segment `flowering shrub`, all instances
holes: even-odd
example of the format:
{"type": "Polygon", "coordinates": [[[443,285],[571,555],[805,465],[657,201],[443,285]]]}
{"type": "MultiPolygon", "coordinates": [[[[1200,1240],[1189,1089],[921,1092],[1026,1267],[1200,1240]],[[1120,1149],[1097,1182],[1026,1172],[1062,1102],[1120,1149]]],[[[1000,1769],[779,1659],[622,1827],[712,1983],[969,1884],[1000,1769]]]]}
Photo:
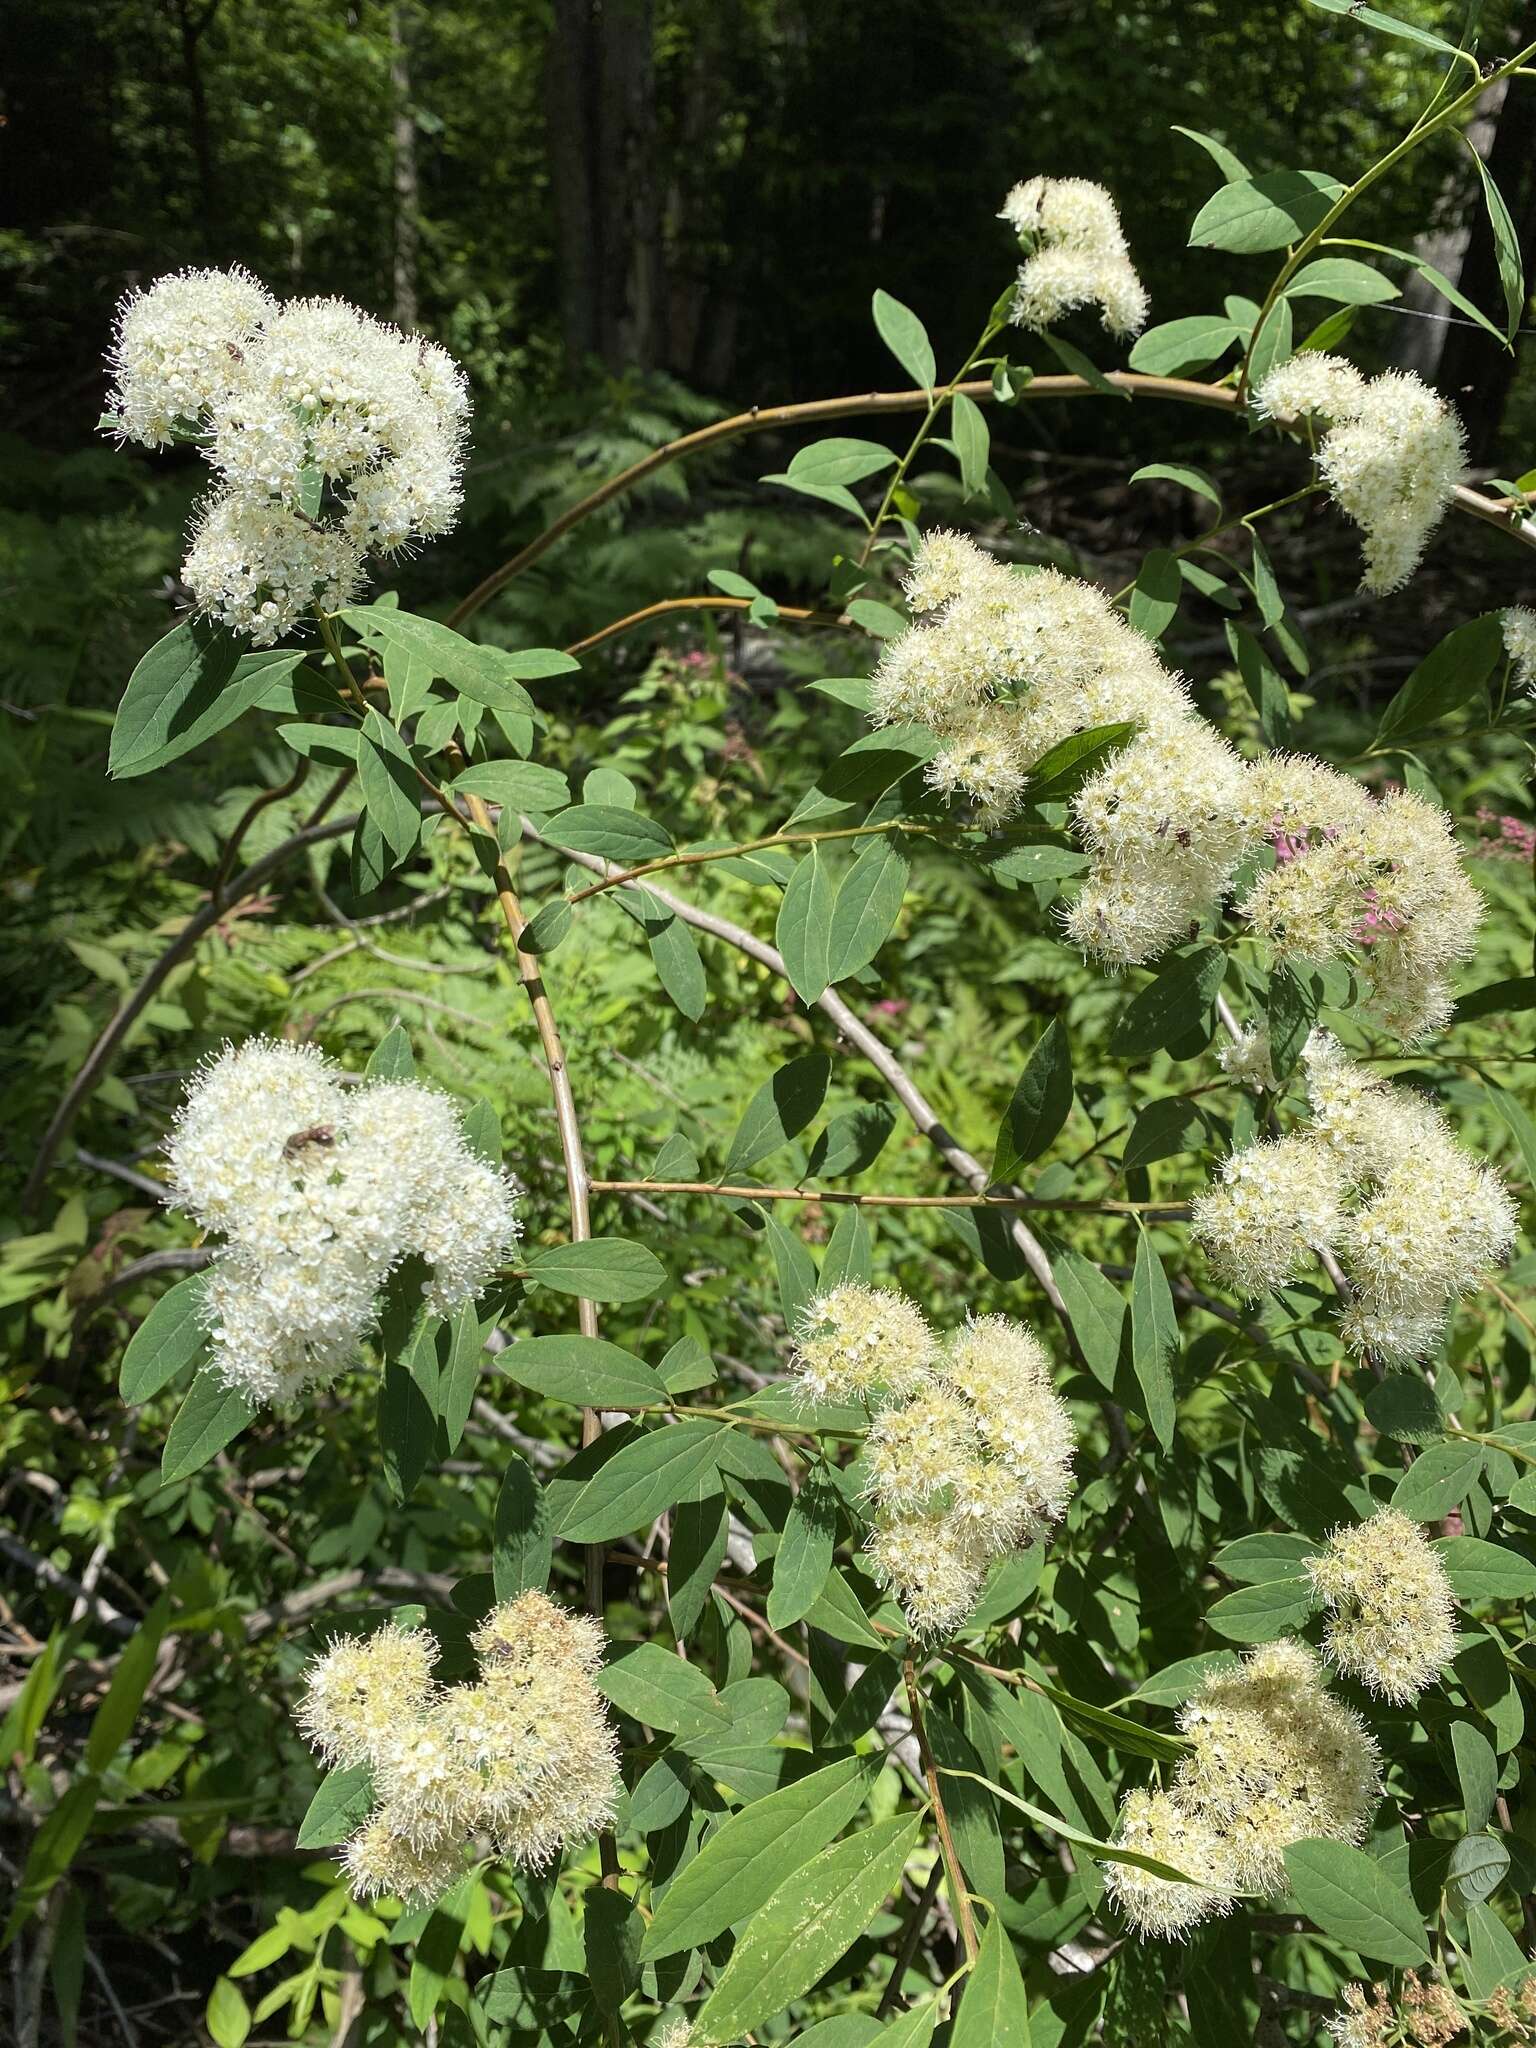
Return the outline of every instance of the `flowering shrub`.
{"type": "MultiPolygon", "coordinates": [[[[812,682],[804,701],[864,727],[798,791],[762,774],[782,822],[747,840],[641,804],[641,753],[689,743],[686,703],[717,665],[685,656],[637,693],[628,746],[572,787],[557,711],[601,625],[571,651],[501,645],[491,600],[621,481],[598,490],[439,621],[368,589],[390,559],[453,525],[468,424],[466,381],[443,350],[333,301],[278,302],[240,270],[163,278],[120,310],[107,430],[150,447],[190,442],[215,474],[187,541],[188,616],[134,670],[112,734],[113,773],[147,775],[237,722],[332,781],[270,863],[344,835],[357,905],[432,873],[503,927],[495,1059],[541,1080],[509,1170],[497,1108],[423,1083],[398,1025],[358,1073],[310,1042],[324,1011],[221,1046],[189,1075],[164,1140],[166,1200],[200,1235],[122,1357],[122,1395],[164,1439],[167,1500],[272,1429],[316,1430],[321,1471],[338,1414],[377,1414],[377,1463],[331,1556],[357,1566],[334,1600],[276,1602],[274,1683],[323,1772],[308,1809],[280,1812],[320,1903],[281,1910],[217,1984],[207,2023],[221,2048],[285,2010],[288,2036],[457,2043],[814,2041],[820,2047],[1151,2042],[1530,2040],[1535,1812],[1524,1732],[1536,1542],[1529,1320],[1505,1288],[1536,1144],[1529,1111],[1458,1048],[1465,1021],[1536,1000],[1528,977],[1467,985],[1489,923],[1509,914],[1421,759],[1440,738],[1528,732],[1536,626],[1520,604],[1456,626],[1388,703],[1365,761],[1317,759],[1296,728],[1305,647],[1260,533],[1271,514],[1324,495],[1360,530],[1368,595],[1408,583],[1452,516],[1536,542],[1522,489],[1470,485],[1454,410],[1414,377],[1353,362],[1350,326],[1417,257],[1338,232],[1378,176],[1248,169],[1206,137],[1225,180],[1194,223],[1199,274],[1218,294],[1274,263],[1261,298],[1155,326],[1111,196],[1086,180],[1031,176],[1002,205],[1020,263],[954,378],[941,380],[922,320],[883,291],[873,317],[914,388],[810,410],[920,415],[906,452],[841,435],[805,445],[770,482],[848,521],[818,613],[795,615],[735,569],[683,607],[831,628],[851,674],[812,682]],[[1283,490],[1231,517],[1203,469],[1155,466],[1216,510],[1197,541],[1152,550],[1124,590],[1027,558],[992,456],[988,411],[1073,396],[1194,403],[1254,430],[1283,490]],[[796,1046],[718,1135],[664,1074],[645,1082],[685,1110],[644,1174],[594,1176],[586,1141],[605,1081],[566,1055],[565,1028],[609,998],[575,976],[604,905],[627,913],[640,996],[700,1029],[716,993],[697,938],[752,961],[796,1046]],[[941,859],[1018,945],[1049,951],[1062,994],[1024,1060],[988,1160],[969,1153],[925,1094],[879,963],[941,859]],[[1258,724],[1239,727],[1167,652],[1182,606],[1215,602],[1258,724]],[[728,1272],[687,1264],[672,1220],[727,1214],[739,1227],[728,1272]],[[952,460],[977,535],[925,515],[916,460],[952,460]],[[428,1563],[472,1498],[478,1569],[449,1578],[428,1563]],[[833,1066],[862,1060],[911,1123],[868,1094],[834,1110],[833,1066]],[[495,1501],[457,1457],[473,1411],[492,1433],[495,1501]],[[1126,368],[1103,368],[1057,331],[1082,312],[1095,351],[1136,335],[1126,368]],[[249,2007],[242,1985],[294,1952],[310,1959],[249,2007]],[[708,895],[727,880],[751,894],[745,925],[708,895]],[[389,1571],[430,1597],[390,1609],[389,1571]]],[[[193,1625],[175,1588],[122,1651],[74,1799],[83,1836],[168,1632],[193,1625]]],[[[1474,58],[1428,39],[1451,69],[1410,144],[1464,121],[1485,83],[1474,58]]],[[[210,915],[246,900],[271,869],[237,866],[243,833],[292,781],[256,800],[221,853],[210,915]]],[[[61,1879],[51,1818],[21,1875],[19,1926],[61,1879]]],[[[137,1014],[125,1004],[60,1115],[50,1149],[137,1014]]],[[[1508,322],[1519,325],[1525,288],[1506,237],[1508,322]]],[[[934,1074],[957,1124],[977,1106],[934,1074]]],[[[976,962],[974,1020],[999,959],[976,962]]]]}

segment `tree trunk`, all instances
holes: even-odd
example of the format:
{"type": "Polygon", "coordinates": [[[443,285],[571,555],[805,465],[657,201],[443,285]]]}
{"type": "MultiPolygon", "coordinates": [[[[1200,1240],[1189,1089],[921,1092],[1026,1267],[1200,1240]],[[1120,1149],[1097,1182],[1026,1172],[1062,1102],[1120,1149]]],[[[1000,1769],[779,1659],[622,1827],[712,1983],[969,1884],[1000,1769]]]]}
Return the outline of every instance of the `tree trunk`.
{"type": "MultiPolygon", "coordinates": [[[[1480,327],[1462,324],[1447,325],[1436,384],[1460,412],[1467,431],[1470,457],[1474,467],[1495,463],[1503,413],[1517,369],[1517,358],[1480,327]]],[[[1504,196],[1521,246],[1529,250],[1536,232],[1536,98],[1512,80],[1496,116],[1496,125],[1485,159],[1490,174],[1504,196]]],[[[1505,301],[1497,265],[1496,247],[1478,180],[1469,199],[1470,234],[1457,285],[1468,298],[1498,324],[1505,323],[1505,301]]],[[[1509,30],[1509,47],[1513,50],[1532,38],[1536,5],[1526,4],[1509,30]]],[[[1526,345],[1517,338],[1516,351],[1526,345]]]]}
{"type": "Polygon", "coordinates": [[[418,319],[419,201],[415,119],[411,99],[411,79],[405,7],[397,2],[390,10],[389,23],[391,58],[390,76],[393,100],[392,147],[394,209],[393,222],[393,318],[402,329],[415,329],[418,319]]]}
{"type": "Polygon", "coordinates": [[[209,0],[200,11],[194,12],[186,0],[176,0],[176,14],[180,40],[183,70],[190,106],[190,132],[198,178],[200,239],[206,251],[215,251],[218,225],[217,177],[206,94],[201,71],[200,44],[217,11],[218,0],[209,0]]]}
{"type": "Polygon", "coordinates": [[[660,232],[654,101],[652,0],[555,0],[545,84],[564,338],[573,356],[596,354],[609,368],[655,366],[662,318],[660,232]]]}

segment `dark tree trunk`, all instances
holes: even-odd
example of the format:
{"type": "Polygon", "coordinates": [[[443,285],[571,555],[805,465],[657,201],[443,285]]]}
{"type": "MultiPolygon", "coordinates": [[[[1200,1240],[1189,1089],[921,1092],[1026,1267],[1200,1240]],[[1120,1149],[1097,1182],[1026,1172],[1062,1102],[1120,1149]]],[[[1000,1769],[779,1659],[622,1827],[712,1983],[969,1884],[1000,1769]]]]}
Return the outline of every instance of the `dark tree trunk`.
{"type": "Polygon", "coordinates": [[[390,10],[391,84],[393,98],[392,141],[394,213],[393,220],[393,319],[405,330],[415,329],[418,319],[419,196],[415,116],[411,101],[411,76],[405,5],[396,3],[390,10]]]}
{"type": "MultiPolygon", "coordinates": [[[[1460,413],[1467,430],[1471,462],[1476,465],[1498,464],[1498,435],[1519,359],[1474,325],[1448,325],[1436,382],[1460,413]]],[[[1518,80],[1510,80],[1485,161],[1508,206],[1521,247],[1529,252],[1536,240],[1536,97],[1518,80]]],[[[1505,319],[1505,302],[1497,265],[1496,247],[1478,181],[1469,200],[1471,231],[1458,283],[1463,293],[1500,325],[1505,319]]],[[[1510,31],[1510,48],[1519,48],[1536,33],[1536,6],[1526,4],[1510,31]]],[[[1528,345],[1517,338],[1516,351],[1528,345]]]]}
{"type": "Polygon", "coordinates": [[[200,9],[193,9],[186,0],[177,0],[175,9],[181,48],[182,66],[190,107],[190,135],[198,177],[200,237],[206,251],[215,251],[219,222],[216,167],[206,95],[201,68],[201,42],[217,11],[218,0],[210,0],[200,9]]]}
{"type": "Polygon", "coordinates": [[[546,104],[559,262],[562,328],[573,355],[596,354],[611,368],[656,365],[661,323],[660,216],[656,162],[652,0],[556,0],[546,74],[546,104]]]}

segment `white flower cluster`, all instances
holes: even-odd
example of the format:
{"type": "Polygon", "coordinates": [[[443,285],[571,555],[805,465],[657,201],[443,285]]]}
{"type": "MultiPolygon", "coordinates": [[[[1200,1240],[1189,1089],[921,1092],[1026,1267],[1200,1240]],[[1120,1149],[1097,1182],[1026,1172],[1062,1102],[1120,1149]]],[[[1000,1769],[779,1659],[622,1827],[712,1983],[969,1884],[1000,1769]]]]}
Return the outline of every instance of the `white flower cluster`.
{"type": "Polygon", "coordinates": [[[467,1838],[488,1835],[497,1853],[525,1866],[545,1866],[565,1842],[585,1839],[611,1822],[620,1788],[617,1741],[593,1681],[605,1653],[602,1627],[531,1591],[495,1608],[471,1638],[480,1669],[477,1682],[443,1687],[431,1677],[438,1649],[429,1635],[388,1625],[365,1640],[338,1638],[310,1668],[296,1718],[307,1740],[331,1768],[371,1767],[374,1810],[344,1849],[344,1862],[355,1896],[396,1895],[413,1907],[440,1897],[462,1872],[467,1838]]]}
{"type": "Polygon", "coordinates": [[[1511,664],[1514,682],[1528,693],[1536,693],[1536,609],[1518,605],[1507,608],[1502,615],[1502,636],[1506,657],[1511,664]]]}
{"type": "Polygon", "coordinates": [[[351,601],[363,586],[365,557],[446,533],[457,516],[469,402],[464,375],[444,349],[379,322],[338,298],[276,302],[255,279],[238,270],[178,272],[121,302],[109,362],[115,378],[108,418],[117,437],[157,448],[179,437],[197,438],[220,482],[195,521],[182,574],[204,613],[262,646],[271,645],[317,604],[329,610],[351,601]]]}
{"type": "Polygon", "coordinates": [[[974,1607],[991,1564],[1005,1552],[1042,1540],[1062,1515],[1072,1492],[1071,1464],[1076,1440],[1070,1414],[1052,1387],[1049,1356],[1032,1330],[1003,1316],[982,1316],[940,1340],[915,1304],[896,1293],[848,1284],[811,1301],[804,1313],[792,1369],[813,1398],[860,1401],[874,1410],[865,1453],[873,1516],[867,1551],[875,1577],[901,1600],[914,1633],[950,1634],[974,1607]]]}
{"type": "Polygon", "coordinates": [[[1323,1651],[1335,1668],[1396,1705],[1411,1703],[1433,1682],[1454,1651],[1457,1631],[1454,1595],[1448,1573],[1421,1525],[1397,1509],[1383,1508],[1363,1522],[1334,1530],[1320,1554],[1307,1560],[1307,1571],[1328,1612],[1323,1651]]]}
{"type": "Polygon", "coordinates": [[[1467,449],[1458,417],[1445,401],[1411,372],[1388,371],[1368,380],[1344,360],[1304,350],[1270,372],[1253,394],[1259,413],[1283,426],[1314,415],[1326,423],[1317,451],[1318,468],[1333,500],[1362,530],[1365,561],[1362,589],[1389,593],[1409,580],[1464,475],[1467,449]]]}
{"type": "Polygon", "coordinates": [[[404,1260],[415,1255],[426,1266],[425,1299],[432,1313],[446,1313],[480,1293],[518,1233],[513,1187],[503,1174],[469,1150],[455,1104],[443,1093],[411,1081],[373,1081],[346,1088],[341,1070],[312,1047],[256,1039],[220,1055],[196,1075],[167,1145],[175,1203],[222,1239],[205,1295],[216,1373],[255,1402],[282,1399],[329,1379],[355,1361],[361,1340],[376,1327],[379,1290],[404,1260]]]}
{"type": "Polygon", "coordinates": [[[1114,201],[1103,186],[1087,180],[1036,177],[1013,186],[999,215],[1012,226],[1026,251],[1010,315],[1015,324],[1037,331],[1048,329],[1079,306],[1098,306],[1105,329],[1123,337],[1139,332],[1148,316],[1148,296],[1133,266],[1114,201]]]}
{"type": "Polygon", "coordinates": [[[1351,1349],[1389,1362],[1421,1358],[1439,1342],[1452,1302],[1476,1288],[1486,1267],[1503,1261],[1513,1243],[1517,1213],[1500,1177],[1457,1142],[1444,1116],[1414,1091],[1394,1086],[1350,1061],[1329,1033],[1313,1032],[1302,1057],[1312,1116],[1297,1132],[1261,1141],[1227,1158],[1217,1181],[1192,1204],[1192,1229],[1225,1283],[1252,1297],[1297,1276],[1315,1252],[1333,1253],[1352,1282],[1354,1297],[1342,1318],[1341,1333],[1351,1349]]]}
{"type": "Polygon", "coordinates": [[[904,586],[916,623],[886,644],[871,684],[875,724],[922,723],[941,739],[928,779],[947,796],[969,795],[986,823],[1001,822],[1025,800],[1031,768],[1051,749],[1075,733],[1126,722],[1136,735],[1086,781],[1071,802],[1071,823],[1093,863],[1064,920],[1073,940],[1112,967],[1146,963],[1194,931],[1219,908],[1243,862],[1267,848],[1274,859],[1238,907],[1281,958],[1350,959],[1382,1020],[1407,1039],[1436,1026],[1450,1012],[1449,973],[1472,949],[1483,903],[1462,866],[1447,817],[1422,799],[1404,792],[1378,803],[1352,779],[1308,758],[1271,753],[1245,763],[1196,708],[1185,685],[1099,589],[1051,570],[1014,572],[962,535],[940,530],[925,536],[904,586]]]}
{"type": "Polygon", "coordinates": [[[1116,1842],[1169,1863],[1195,1882],[1178,1884],[1131,1865],[1106,1864],[1106,1885],[1136,1933],[1179,1938],[1200,1921],[1229,1910],[1237,1893],[1273,1894],[1285,1888],[1284,1848],[1299,1839],[1319,1838],[1359,1842],[1381,1792],[1379,1754],[1363,1721],[1328,1691],[1316,1654],[1292,1638],[1254,1648],[1237,1667],[1209,1675],[1180,1712],[1179,1727],[1193,1745],[1176,1766],[1169,1789],[1132,1791],[1122,1807],[1116,1842]]]}

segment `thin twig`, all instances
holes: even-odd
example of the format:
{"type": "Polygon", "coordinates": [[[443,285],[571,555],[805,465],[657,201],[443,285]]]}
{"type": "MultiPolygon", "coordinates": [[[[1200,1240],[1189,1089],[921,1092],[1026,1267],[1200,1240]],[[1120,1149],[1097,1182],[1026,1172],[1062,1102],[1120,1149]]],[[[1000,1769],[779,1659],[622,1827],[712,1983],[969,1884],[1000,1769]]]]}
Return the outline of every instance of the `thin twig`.
{"type": "MultiPolygon", "coordinates": [[[[708,595],[692,595],[655,602],[613,621],[592,634],[566,647],[564,653],[579,656],[654,619],[678,613],[706,611],[747,612],[759,599],[708,595]]],[[[772,623],[792,623],[844,627],[852,623],[844,613],[777,605],[772,623]]]]}
{"type": "Polygon", "coordinates": [[[1127,1201],[1058,1200],[1015,1193],[978,1192],[964,1195],[928,1196],[723,1183],[701,1180],[593,1180],[589,1183],[592,1193],[698,1194],[730,1199],[803,1202],[891,1208],[994,1208],[1013,1210],[1147,1215],[1166,1220],[1188,1220],[1189,1204],[1127,1201]]]}
{"type": "Polygon", "coordinates": [[[904,1657],[902,1667],[913,1731],[916,1738],[932,1809],[951,1902],[968,1962],[974,1963],[978,1950],[976,1930],[964,1873],[954,1845],[935,1760],[928,1739],[914,1659],[909,1655],[904,1657]]]}

